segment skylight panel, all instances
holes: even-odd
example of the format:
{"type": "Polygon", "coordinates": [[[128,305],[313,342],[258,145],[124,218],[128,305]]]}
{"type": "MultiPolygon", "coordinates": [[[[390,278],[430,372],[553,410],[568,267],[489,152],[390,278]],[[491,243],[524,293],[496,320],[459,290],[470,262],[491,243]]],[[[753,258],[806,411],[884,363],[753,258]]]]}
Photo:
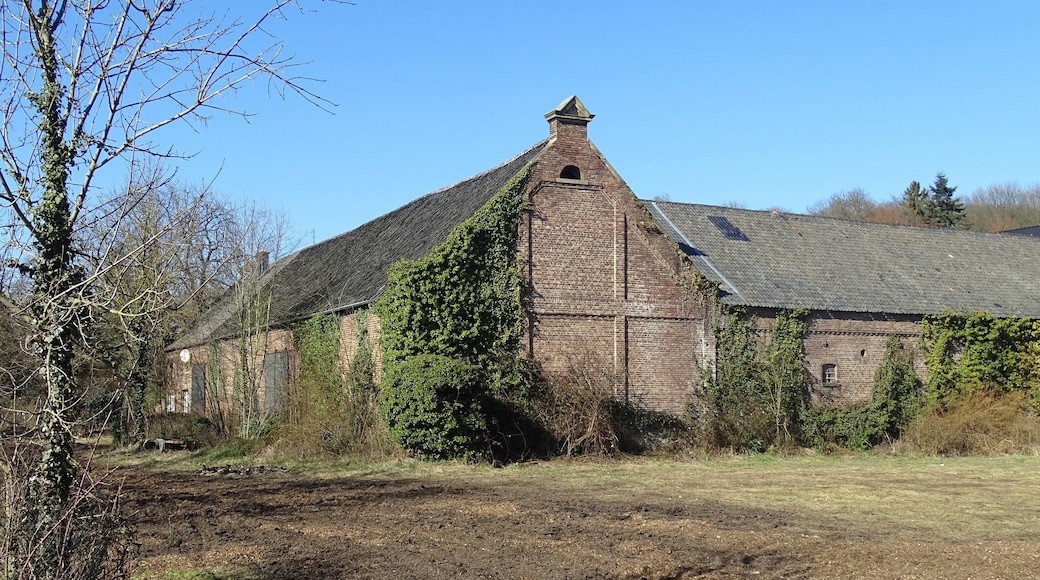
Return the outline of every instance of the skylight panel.
{"type": "Polygon", "coordinates": [[[737,241],[750,241],[748,237],[734,224],[727,218],[723,216],[707,216],[709,221],[719,229],[726,239],[737,241]]]}

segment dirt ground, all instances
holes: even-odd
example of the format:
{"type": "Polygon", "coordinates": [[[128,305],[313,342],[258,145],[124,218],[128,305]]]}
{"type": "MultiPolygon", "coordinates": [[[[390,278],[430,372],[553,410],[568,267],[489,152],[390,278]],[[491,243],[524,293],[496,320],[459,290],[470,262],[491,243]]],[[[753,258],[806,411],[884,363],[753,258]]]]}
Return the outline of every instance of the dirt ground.
{"type": "Polygon", "coordinates": [[[608,500],[585,496],[580,485],[557,485],[554,477],[495,478],[342,476],[333,477],[272,470],[230,473],[121,467],[110,481],[123,481],[123,511],[136,526],[141,551],[134,573],[158,573],[173,569],[237,570],[249,577],[278,579],[319,578],[885,578],[1033,578],[1040,569],[1040,540],[1034,535],[965,541],[941,541],[861,530],[842,521],[696,500],[634,494],[608,500]]]}

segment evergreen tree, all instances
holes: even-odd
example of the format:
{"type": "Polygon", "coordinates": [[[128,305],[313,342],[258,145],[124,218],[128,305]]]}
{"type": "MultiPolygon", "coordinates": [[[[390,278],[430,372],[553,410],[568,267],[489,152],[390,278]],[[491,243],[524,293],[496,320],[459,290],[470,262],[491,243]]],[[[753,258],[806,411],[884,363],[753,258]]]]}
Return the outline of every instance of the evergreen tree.
{"type": "Polygon", "coordinates": [[[965,216],[963,203],[953,195],[957,188],[949,186],[946,176],[940,171],[936,176],[934,184],[928,188],[924,208],[926,223],[937,227],[948,228],[967,228],[968,224],[965,216]]]}
{"type": "Polygon", "coordinates": [[[923,225],[928,223],[928,216],[926,210],[929,194],[927,188],[922,188],[920,182],[914,181],[905,189],[902,197],[901,204],[904,210],[909,217],[911,225],[923,225]]]}

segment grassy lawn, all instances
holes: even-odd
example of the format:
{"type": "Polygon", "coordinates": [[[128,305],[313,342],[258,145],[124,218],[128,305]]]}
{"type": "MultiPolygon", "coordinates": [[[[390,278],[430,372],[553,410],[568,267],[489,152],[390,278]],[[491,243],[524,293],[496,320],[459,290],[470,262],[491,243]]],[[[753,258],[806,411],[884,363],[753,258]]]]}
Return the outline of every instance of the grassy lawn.
{"type": "MultiPolygon", "coordinates": [[[[810,519],[837,519],[847,524],[849,530],[871,535],[886,529],[893,538],[952,541],[1024,538],[1036,532],[1040,510],[1040,456],[958,457],[920,457],[859,454],[844,456],[741,456],[688,460],[644,458],[555,460],[513,465],[501,469],[450,462],[428,463],[408,459],[381,463],[363,463],[340,460],[281,464],[290,472],[305,473],[312,477],[397,478],[430,481],[463,481],[509,486],[520,485],[544,487],[603,501],[631,500],[637,498],[680,505],[703,501],[795,513],[810,519]]],[[[147,456],[134,463],[178,469],[196,469],[199,459],[170,454],[164,457],[147,456]]]]}
{"type": "Polygon", "coordinates": [[[1030,456],[942,458],[938,457],[894,457],[863,454],[843,457],[742,457],[696,461],[632,460],[617,462],[551,462],[541,469],[509,468],[485,476],[521,481],[533,478],[550,478],[556,485],[582,489],[584,493],[604,499],[624,499],[638,495],[685,502],[706,501],[798,513],[811,519],[837,519],[847,523],[848,529],[872,535],[886,529],[894,537],[959,541],[974,539],[1007,539],[1028,537],[1037,530],[1040,503],[1040,457],[1030,456]]]}

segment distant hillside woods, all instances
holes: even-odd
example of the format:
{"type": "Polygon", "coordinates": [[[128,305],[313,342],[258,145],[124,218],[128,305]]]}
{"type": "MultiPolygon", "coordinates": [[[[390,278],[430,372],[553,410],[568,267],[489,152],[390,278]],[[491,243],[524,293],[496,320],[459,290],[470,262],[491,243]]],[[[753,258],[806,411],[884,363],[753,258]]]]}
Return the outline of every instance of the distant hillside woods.
{"type": "MultiPolygon", "coordinates": [[[[978,189],[967,197],[955,198],[964,217],[952,227],[963,227],[974,231],[995,232],[1025,227],[1040,225],[1040,184],[1024,188],[1015,182],[978,189]]],[[[809,207],[809,214],[849,220],[891,224],[918,225],[942,227],[942,223],[929,222],[920,204],[927,203],[927,194],[934,186],[922,186],[914,181],[902,195],[883,202],[874,201],[861,187],[840,192],[809,207]]]]}

